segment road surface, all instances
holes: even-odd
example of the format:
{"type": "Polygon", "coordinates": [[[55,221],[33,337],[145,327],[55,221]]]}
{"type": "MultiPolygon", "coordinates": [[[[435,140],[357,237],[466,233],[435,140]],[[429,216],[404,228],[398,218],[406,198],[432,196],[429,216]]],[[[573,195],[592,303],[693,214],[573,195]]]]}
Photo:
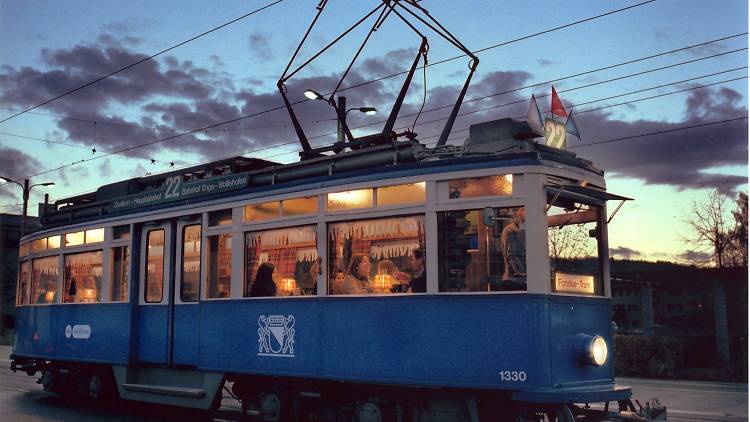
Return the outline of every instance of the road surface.
{"type": "MultiPolygon", "coordinates": [[[[94,405],[90,403],[74,403],[65,398],[43,392],[41,386],[36,383],[37,377],[31,377],[22,372],[13,373],[9,369],[10,363],[8,359],[10,347],[0,345],[0,421],[61,421],[82,422],[106,420],[129,422],[133,421],[175,421],[196,420],[202,415],[198,412],[148,404],[118,401],[105,405],[94,405]]],[[[748,421],[748,385],[726,383],[625,378],[618,378],[618,384],[632,386],[634,393],[633,398],[639,399],[642,403],[657,396],[668,409],[669,421],[748,421]]]]}

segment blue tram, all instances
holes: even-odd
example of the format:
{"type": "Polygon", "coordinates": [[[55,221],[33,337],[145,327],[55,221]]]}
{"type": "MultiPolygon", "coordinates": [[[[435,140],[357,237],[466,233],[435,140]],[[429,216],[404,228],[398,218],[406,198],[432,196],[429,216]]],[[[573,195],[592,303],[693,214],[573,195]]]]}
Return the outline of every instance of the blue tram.
{"type": "Polygon", "coordinates": [[[506,135],[515,122],[505,119],[473,126],[465,145],[428,148],[412,139],[286,164],[240,157],[158,175],[131,179],[100,187],[96,192],[57,201],[41,210],[42,230],[22,238],[12,368],[40,374],[45,389],[208,409],[217,407],[225,384],[242,403],[244,412],[268,420],[308,419],[335,420],[544,420],[565,420],[597,411],[574,404],[615,401],[626,411],[631,391],[614,385],[607,236],[607,201],[628,199],[606,192],[603,172],[572,153],[506,135]]]}

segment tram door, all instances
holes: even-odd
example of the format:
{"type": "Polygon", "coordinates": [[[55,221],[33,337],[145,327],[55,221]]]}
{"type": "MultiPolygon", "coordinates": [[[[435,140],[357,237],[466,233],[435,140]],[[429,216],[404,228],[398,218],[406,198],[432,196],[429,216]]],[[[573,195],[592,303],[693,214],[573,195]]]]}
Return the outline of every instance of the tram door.
{"type": "Polygon", "coordinates": [[[198,365],[198,331],[201,237],[201,223],[199,218],[166,221],[144,227],[142,234],[141,264],[140,277],[138,361],[146,363],[155,363],[167,365],[198,365]]]}
{"type": "Polygon", "coordinates": [[[138,324],[138,347],[137,351],[138,361],[148,363],[169,364],[170,314],[170,299],[169,290],[173,264],[174,236],[174,224],[169,221],[165,221],[144,226],[141,236],[141,249],[140,254],[138,324]]]}

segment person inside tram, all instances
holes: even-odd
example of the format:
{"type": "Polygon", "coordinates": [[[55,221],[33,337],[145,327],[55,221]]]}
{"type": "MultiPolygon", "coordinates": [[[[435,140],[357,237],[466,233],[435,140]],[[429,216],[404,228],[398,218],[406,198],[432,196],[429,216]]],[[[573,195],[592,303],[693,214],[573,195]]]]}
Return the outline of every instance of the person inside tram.
{"type": "Polygon", "coordinates": [[[354,254],[351,258],[349,268],[342,284],[342,290],[337,294],[368,294],[373,292],[372,283],[370,279],[370,261],[367,255],[363,254],[354,254]]]}
{"type": "Polygon", "coordinates": [[[522,227],[525,221],[525,211],[524,207],[518,207],[513,209],[513,217],[509,223],[503,228],[500,239],[503,257],[504,269],[502,276],[503,287],[508,289],[525,288],[526,284],[526,262],[525,239],[525,232],[522,227]]]}
{"type": "Polygon", "coordinates": [[[331,294],[340,294],[343,290],[343,285],[345,277],[345,272],[341,270],[336,270],[331,286],[331,294]]]}
{"type": "Polygon", "coordinates": [[[83,281],[81,286],[76,289],[74,301],[76,303],[89,303],[98,302],[99,298],[98,291],[96,284],[96,278],[91,274],[84,276],[83,281]]]}
{"type": "Polygon", "coordinates": [[[277,291],[277,287],[273,279],[273,273],[275,269],[274,265],[270,263],[264,263],[259,266],[254,282],[250,290],[250,297],[269,297],[276,296],[277,291]]]}
{"type": "Polygon", "coordinates": [[[319,257],[310,264],[304,264],[300,265],[301,271],[298,277],[296,277],[297,281],[297,285],[300,289],[303,295],[315,295],[317,284],[317,278],[320,273],[321,275],[321,265],[322,259],[319,257]]]}
{"type": "Polygon", "coordinates": [[[412,293],[422,293],[426,292],[426,272],[424,252],[421,248],[412,250],[411,263],[411,268],[412,272],[411,281],[409,282],[408,291],[412,293]]]}
{"type": "Polygon", "coordinates": [[[50,280],[46,282],[44,290],[41,291],[38,296],[35,303],[39,304],[44,303],[52,303],[56,302],[56,283],[50,280]]]}

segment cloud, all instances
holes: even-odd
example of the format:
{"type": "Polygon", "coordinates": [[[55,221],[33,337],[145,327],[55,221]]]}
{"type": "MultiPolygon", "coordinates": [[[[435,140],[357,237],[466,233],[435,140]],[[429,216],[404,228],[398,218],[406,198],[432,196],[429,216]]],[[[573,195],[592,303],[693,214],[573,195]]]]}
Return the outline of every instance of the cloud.
{"type": "MultiPolygon", "coordinates": [[[[14,179],[18,179],[22,183],[23,178],[35,173],[39,172],[42,168],[41,162],[35,158],[19,150],[9,147],[0,146],[0,169],[2,169],[2,176],[14,179]]],[[[2,183],[0,186],[0,198],[6,198],[20,201],[22,197],[22,191],[20,187],[14,183],[2,183]]]]}
{"type": "Polygon", "coordinates": [[[543,67],[547,67],[553,64],[554,64],[554,62],[550,60],[546,59],[538,59],[537,61],[539,65],[543,67]]]}
{"type": "Polygon", "coordinates": [[[633,249],[622,246],[620,247],[610,248],[609,253],[612,258],[630,259],[642,256],[640,252],[633,249]]]}
{"type": "Polygon", "coordinates": [[[713,259],[710,253],[698,251],[690,251],[688,250],[678,255],[677,258],[682,261],[692,264],[704,264],[708,263],[713,259]]]}
{"type": "Polygon", "coordinates": [[[268,40],[271,36],[268,34],[254,33],[249,36],[249,47],[252,53],[254,53],[259,59],[266,60],[271,60],[273,56],[271,50],[268,40]]]}
{"type": "Polygon", "coordinates": [[[599,111],[577,115],[577,124],[583,136],[584,143],[571,142],[568,147],[578,154],[593,161],[597,167],[607,170],[608,174],[640,179],[647,184],[671,185],[679,189],[715,187],[724,193],[730,194],[739,186],[747,182],[747,178],[735,175],[708,173],[708,169],[725,166],[746,166],[748,154],[747,121],[743,120],[656,135],[585,147],[577,147],[589,142],[678,129],[683,127],[747,116],[748,112],[740,94],[729,88],[705,89],[693,91],[684,102],[687,110],[682,121],[676,123],[650,120],[624,121],[611,118],[611,112],[599,111]]]}

